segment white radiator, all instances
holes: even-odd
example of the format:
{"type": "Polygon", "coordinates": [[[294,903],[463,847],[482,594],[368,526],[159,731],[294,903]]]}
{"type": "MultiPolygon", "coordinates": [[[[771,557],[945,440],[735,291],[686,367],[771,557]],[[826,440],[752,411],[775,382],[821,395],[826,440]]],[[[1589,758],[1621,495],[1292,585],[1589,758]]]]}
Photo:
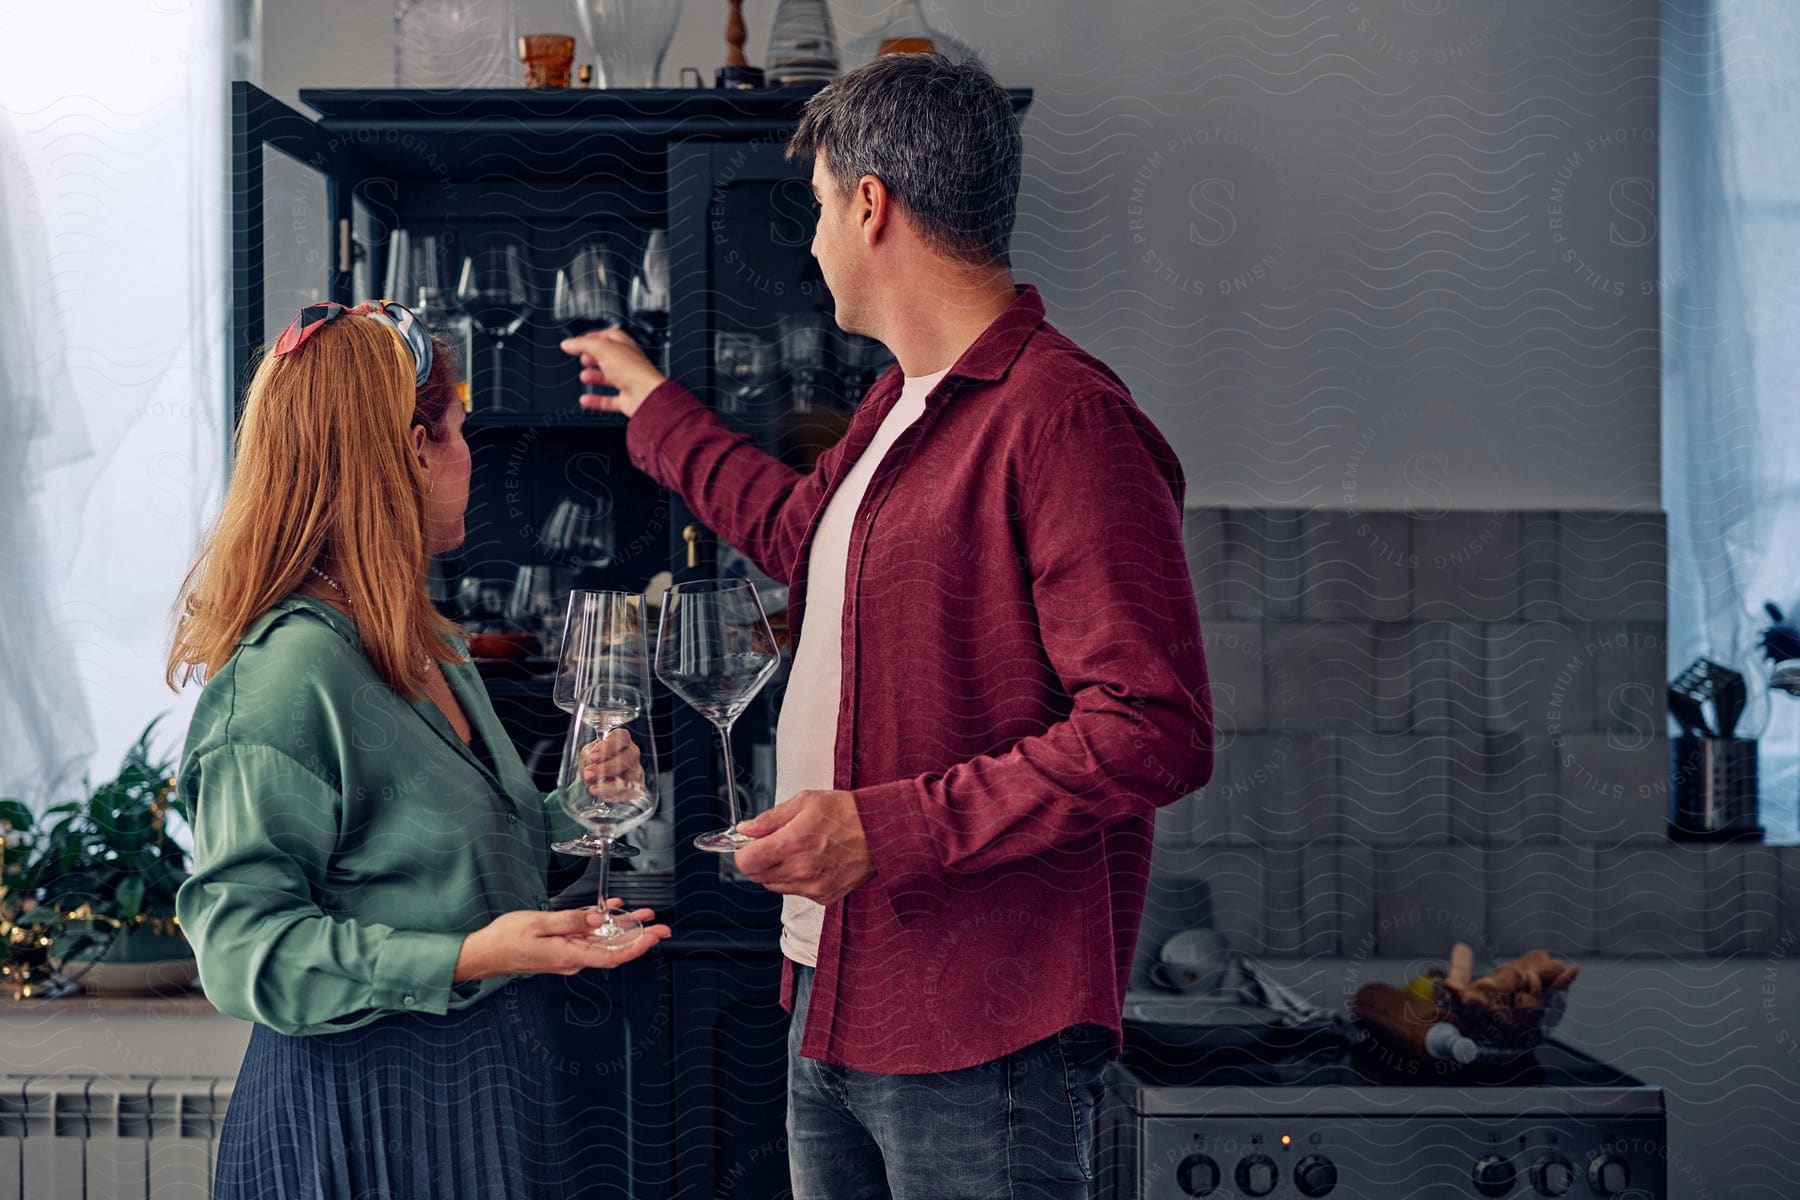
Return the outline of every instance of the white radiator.
{"type": "Polygon", "coordinates": [[[234,1086],[231,1078],[162,1076],[70,1076],[0,1076],[0,1200],[208,1200],[219,1130],[234,1086]]]}

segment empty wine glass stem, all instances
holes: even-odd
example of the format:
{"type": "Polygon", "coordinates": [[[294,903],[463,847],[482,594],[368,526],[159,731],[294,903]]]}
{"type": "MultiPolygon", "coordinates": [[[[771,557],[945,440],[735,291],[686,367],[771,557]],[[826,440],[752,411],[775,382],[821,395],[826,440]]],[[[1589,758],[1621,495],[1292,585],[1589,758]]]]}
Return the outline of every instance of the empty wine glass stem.
{"type": "Polygon", "coordinates": [[[601,850],[599,855],[600,871],[598,901],[600,910],[604,919],[601,928],[611,924],[613,920],[611,911],[608,905],[607,887],[612,844],[614,839],[609,836],[600,836],[601,850]]]}
{"type": "Polygon", "coordinates": [[[736,801],[735,774],[731,743],[731,731],[735,721],[729,721],[719,726],[722,741],[724,772],[729,819],[727,828],[729,832],[736,834],[739,817],[736,801]]]}

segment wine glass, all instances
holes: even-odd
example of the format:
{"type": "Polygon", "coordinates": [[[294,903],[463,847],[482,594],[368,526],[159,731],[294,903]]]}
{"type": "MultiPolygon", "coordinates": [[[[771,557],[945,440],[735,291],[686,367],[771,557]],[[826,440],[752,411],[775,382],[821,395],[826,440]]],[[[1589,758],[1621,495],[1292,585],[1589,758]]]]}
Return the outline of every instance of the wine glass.
{"type": "Polygon", "coordinates": [[[628,311],[634,324],[643,334],[642,340],[659,355],[665,338],[669,304],[670,264],[665,230],[658,228],[652,230],[648,236],[641,264],[630,281],[628,292],[628,311]]]}
{"type": "MultiPolygon", "coordinates": [[[[641,594],[610,591],[576,590],[570,593],[552,698],[557,707],[574,716],[585,700],[591,701],[587,719],[601,723],[601,737],[613,728],[630,727],[646,715],[649,699],[646,601],[641,594]]],[[[589,832],[578,838],[555,843],[552,848],[563,853],[586,855],[601,854],[604,842],[589,832]]],[[[615,842],[610,849],[611,858],[634,858],[640,852],[626,842],[615,842]]]]}
{"type": "Polygon", "coordinates": [[[494,340],[493,353],[494,387],[498,395],[502,390],[503,345],[506,339],[516,332],[535,308],[525,248],[515,241],[504,241],[480,248],[463,261],[455,296],[457,303],[470,318],[475,328],[494,340]]]}
{"type": "Polygon", "coordinates": [[[648,693],[619,682],[620,691],[612,694],[602,690],[578,701],[573,713],[555,795],[564,812],[585,828],[599,844],[599,906],[606,919],[588,933],[608,948],[624,949],[635,941],[643,928],[634,918],[613,913],[607,902],[607,883],[612,844],[615,838],[645,823],[656,810],[656,794],[654,741],[645,730],[641,736],[630,736],[631,727],[644,721],[642,700],[648,693]],[[639,702],[634,710],[625,688],[636,694],[639,702]],[[621,720],[629,709],[636,714],[630,722],[621,720]]]}
{"type": "Polygon", "coordinates": [[[779,374],[779,347],[777,343],[754,333],[722,330],[714,334],[714,369],[721,382],[721,410],[735,414],[744,413],[750,410],[752,400],[777,379],[779,374]]]}
{"type": "Polygon", "coordinates": [[[556,610],[564,604],[564,597],[573,589],[574,573],[571,568],[540,564],[518,566],[513,587],[507,602],[506,616],[526,632],[545,638],[554,628],[556,610]]]}
{"type": "MultiPolygon", "coordinates": [[[[726,781],[735,782],[730,734],[736,719],[776,670],[781,657],[754,586],[749,580],[714,580],[674,585],[664,595],[655,660],[657,676],[679,697],[714,724],[722,738],[726,781]]],[[[736,787],[726,788],[730,821],[726,828],[699,836],[693,842],[698,849],[719,853],[730,853],[754,840],[738,831],[736,787]]]]}
{"type": "Polygon", "coordinates": [[[510,604],[511,584],[503,580],[481,578],[476,576],[464,576],[458,582],[456,592],[458,608],[466,623],[472,629],[485,632],[497,628],[510,604]]]}
{"type": "Polygon", "coordinates": [[[783,313],[779,321],[781,354],[784,366],[791,379],[791,410],[797,413],[811,412],[815,406],[815,397],[824,372],[827,335],[826,319],[822,313],[811,311],[802,313],[783,313]]]}
{"type": "MultiPolygon", "coordinates": [[[[617,273],[611,267],[611,257],[605,240],[596,238],[582,243],[568,265],[557,272],[553,288],[552,319],[573,335],[586,333],[598,326],[622,325],[625,314],[625,305],[617,273]]],[[[586,383],[584,394],[617,394],[617,389],[586,383]]]]}
{"type": "Polygon", "coordinates": [[[385,287],[385,294],[411,309],[418,315],[435,317],[448,300],[439,239],[435,234],[421,234],[405,228],[395,228],[390,235],[385,287]]]}
{"type": "Polygon", "coordinates": [[[442,240],[435,234],[421,234],[405,228],[395,228],[390,236],[385,293],[414,311],[427,328],[454,348],[451,357],[452,376],[457,396],[467,412],[470,408],[468,345],[472,323],[469,315],[452,304],[442,240]]]}
{"type": "Polygon", "coordinates": [[[540,536],[545,548],[565,559],[596,570],[610,565],[614,551],[615,532],[610,500],[601,496],[590,502],[567,496],[556,502],[540,536]]]}

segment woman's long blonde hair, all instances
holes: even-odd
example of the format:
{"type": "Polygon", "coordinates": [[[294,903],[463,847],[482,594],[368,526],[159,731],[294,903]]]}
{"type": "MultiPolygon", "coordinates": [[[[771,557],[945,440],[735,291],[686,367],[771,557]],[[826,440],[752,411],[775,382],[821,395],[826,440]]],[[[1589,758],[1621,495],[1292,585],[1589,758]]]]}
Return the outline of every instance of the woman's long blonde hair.
{"type": "Polygon", "coordinates": [[[390,328],[367,316],[344,313],[289,355],[263,357],[251,380],[235,437],[234,470],[220,516],[184,579],[175,607],[176,623],[165,679],[174,691],[192,679],[204,680],[227,662],[250,623],[307,579],[310,565],[331,574],[344,589],[367,655],[382,678],[398,693],[419,698],[420,666],[427,659],[462,661],[442,637],[462,630],[432,607],[426,586],[428,512],[424,475],[409,442],[410,426],[421,424],[434,442],[444,437],[443,421],[454,396],[447,347],[434,339],[434,369],[424,385],[415,389],[412,358],[390,328]]]}

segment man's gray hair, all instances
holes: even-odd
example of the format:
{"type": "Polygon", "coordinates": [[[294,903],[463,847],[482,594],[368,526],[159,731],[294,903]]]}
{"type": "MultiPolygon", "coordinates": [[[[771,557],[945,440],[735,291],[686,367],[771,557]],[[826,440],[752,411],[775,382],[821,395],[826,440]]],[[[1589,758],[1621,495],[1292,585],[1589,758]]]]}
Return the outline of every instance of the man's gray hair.
{"type": "Polygon", "coordinates": [[[812,161],[820,150],[842,197],[866,174],[880,180],[926,242],[948,257],[979,266],[1007,266],[1020,176],[1021,137],[1010,97],[978,61],[955,65],[937,53],[901,53],[877,56],[872,62],[839,78],[809,99],[786,149],[786,158],[812,161]]]}

